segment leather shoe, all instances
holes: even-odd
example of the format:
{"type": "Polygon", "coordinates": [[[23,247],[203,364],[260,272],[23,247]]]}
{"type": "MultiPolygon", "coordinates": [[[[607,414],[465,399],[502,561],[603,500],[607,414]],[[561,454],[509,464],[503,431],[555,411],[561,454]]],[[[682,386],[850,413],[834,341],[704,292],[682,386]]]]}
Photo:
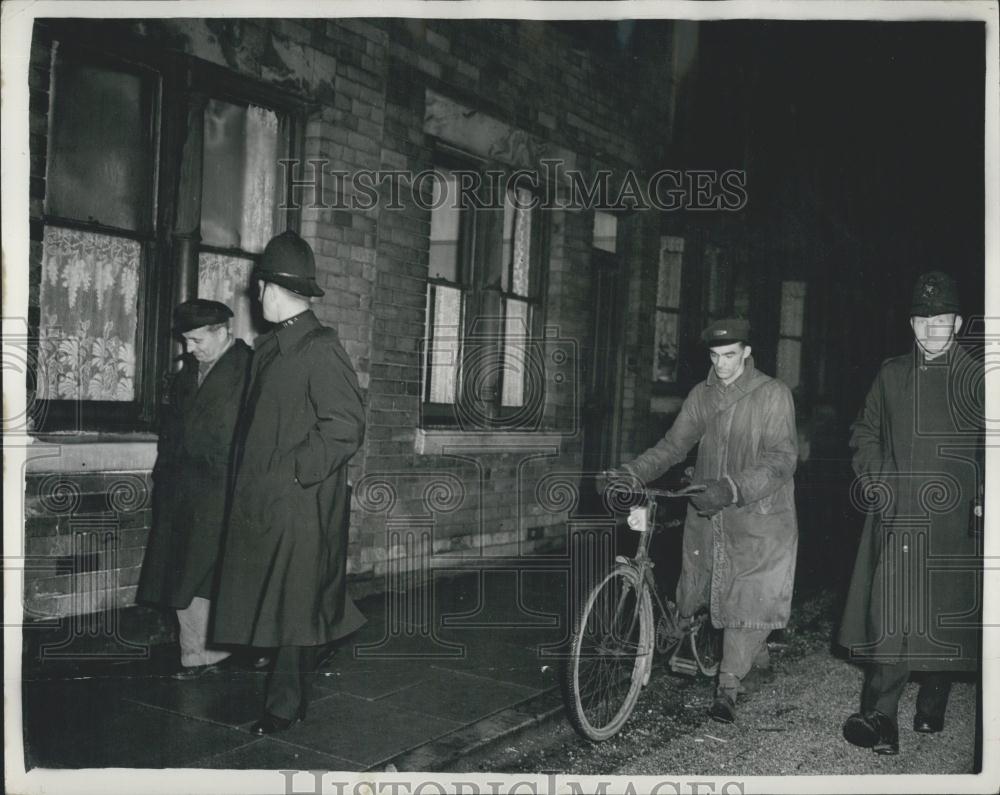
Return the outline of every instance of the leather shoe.
{"type": "Polygon", "coordinates": [[[263,736],[285,731],[295,724],[299,718],[294,718],[288,719],[273,715],[270,713],[265,713],[258,721],[251,726],[250,733],[259,736],[263,736]]]}
{"type": "Polygon", "coordinates": [[[223,671],[224,667],[221,663],[212,663],[203,665],[184,667],[172,674],[171,678],[180,681],[188,681],[200,678],[208,674],[214,674],[223,671]]]}
{"type": "Polygon", "coordinates": [[[914,718],[913,728],[916,732],[928,734],[942,732],[944,724],[944,717],[936,717],[923,713],[917,712],[914,718]]]}
{"type": "Polygon", "coordinates": [[[853,713],[845,722],[842,729],[843,736],[847,741],[856,746],[870,748],[876,753],[882,755],[898,755],[898,729],[894,721],[884,714],[877,711],[872,711],[864,714],[860,713],[853,713]]]}
{"type": "Polygon", "coordinates": [[[724,690],[719,689],[716,693],[715,699],[708,711],[709,716],[713,719],[720,722],[730,724],[734,722],[736,717],[735,700],[732,694],[724,690]]]}

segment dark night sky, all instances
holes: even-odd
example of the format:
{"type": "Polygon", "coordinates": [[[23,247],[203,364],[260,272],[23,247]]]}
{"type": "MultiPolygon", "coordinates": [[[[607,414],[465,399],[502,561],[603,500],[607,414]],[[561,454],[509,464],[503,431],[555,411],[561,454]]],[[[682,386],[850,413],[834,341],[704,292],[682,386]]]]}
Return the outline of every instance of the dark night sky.
{"type": "Polygon", "coordinates": [[[915,274],[934,267],[952,271],[963,281],[969,300],[980,299],[983,269],[983,154],[985,31],[980,23],[926,22],[747,22],[703,24],[695,112],[720,133],[691,143],[700,156],[731,153],[746,163],[756,217],[764,219],[786,212],[792,204],[813,208],[871,258],[865,267],[908,285],[915,274]],[[743,103],[745,124],[735,123],[735,103],[743,103]]]}

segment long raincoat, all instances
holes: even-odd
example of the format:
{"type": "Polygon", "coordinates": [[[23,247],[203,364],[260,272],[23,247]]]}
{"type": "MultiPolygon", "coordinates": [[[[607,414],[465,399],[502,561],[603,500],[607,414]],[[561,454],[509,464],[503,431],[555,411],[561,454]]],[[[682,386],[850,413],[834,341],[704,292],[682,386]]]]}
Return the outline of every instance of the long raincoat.
{"type": "Polygon", "coordinates": [[[970,514],[983,474],[983,367],[956,344],[937,360],[925,361],[919,350],[884,361],[852,429],[853,467],[857,476],[852,493],[856,504],[867,512],[838,640],[855,660],[870,662],[895,662],[905,655],[916,670],[974,670],[978,664],[981,606],[982,538],[970,529],[970,514]]]}
{"type": "Polygon", "coordinates": [[[136,599],[176,609],[188,608],[194,596],[210,598],[225,525],[225,504],[231,485],[231,470],[238,415],[252,352],[242,340],[237,339],[212,367],[198,386],[198,362],[189,356],[173,381],[170,402],[160,430],[157,459],[154,469],[154,524],[144,559],[136,599]]]}
{"type": "Polygon", "coordinates": [[[320,324],[311,310],[258,339],[243,414],[237,469],[217,596],[212,637],[215,642],[265,647],[320,645],[347,635],[365,622],[347,592],[346,569],[350,509],[346,466],[364,439],[364,412],[356,375],[335,331],[320,324]]]}
{"type": "Polygon", "coordinates": [[[684,616],[708,606],[714,626],[765,629],[785,627],[789,617],[798,539],[793,480],[798,454],[793,398],[786,384],[757,371],[750,356],[741,375],[726,387],[711,370],[707,379],[692,388],[671,428],[657,444],[624,466],[646,483],[686,458],[689,451],[699,444],[694,474],[695,483],[730,476],[741,494],[740,503],[730,505],[711,517],[700,516],[692,505],[688,506],[683,538],[682,567],[677,591],[678,607],[684,616]]]}

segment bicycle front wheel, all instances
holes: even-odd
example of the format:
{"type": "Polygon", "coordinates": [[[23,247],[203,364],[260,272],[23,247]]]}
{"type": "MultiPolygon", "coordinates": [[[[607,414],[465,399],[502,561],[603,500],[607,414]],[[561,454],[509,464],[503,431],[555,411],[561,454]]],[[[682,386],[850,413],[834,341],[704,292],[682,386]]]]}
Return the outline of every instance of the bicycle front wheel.
{"type": "Polygon", "coordinates": [[[593,588],[576,618],[569,654],[563,669],[562,684],[563,696],[569,720],[579,734],[592,741],[606,740],[617,733],[628,719],[638,699],[651,658],[653,646],[653,620],[650,596],[638,573],[628,566],[619,566],[593,588]]]}

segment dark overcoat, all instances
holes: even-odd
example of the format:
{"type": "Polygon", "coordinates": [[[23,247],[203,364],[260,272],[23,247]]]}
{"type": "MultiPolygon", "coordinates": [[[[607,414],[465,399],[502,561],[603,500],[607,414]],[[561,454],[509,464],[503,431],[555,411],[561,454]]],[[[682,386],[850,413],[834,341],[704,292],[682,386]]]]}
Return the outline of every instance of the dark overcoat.
{"type": "Polygon", "coordinates": [[[305,311],[292,322],[258,338],[241,425],[238,462],[215,607],[212,635],[214,642],[266,647],[323,644],[353,632],[365,621],[347,593],[346,570],[350,508],[346,464],[361,445],[364,432],[364,410],[355,372],[334,330],[320,324],[312,311],[305,311]]]}
{"type": "Polygon", "coordinates": [[[707,379],[692,388],[671,428],[657,444],[624,466],[646,483],[685,459],[689,451],[698,444],[694,482],[730,477],[742,498],[710,518],[702,516],[689,504],[683,537],[682,569],[677,591],[678,607],[683,615],[693,615],[698,609],[708,606],[715,626],[763,629],[784,627],[789,619],[798,537],[793,480],[798,454],[793,398],[787,385],[757,370],[750,356],[740,377],[726,387],[711,370],[707,379]]]}
{"type": "Polygon", "coordinates": [[[919,350],[884,361],[852,429],[853,466],[856,476],[853,494],[857,505],[867,511],[838,639],[857,661],[896,662],[905,656],[914,670],[972,670],[977,667],[981,600],[981,537],[970,532],[970,512],[983,475],[983,367],[956,344],[948,352],[937,360],[925,361],[919,350]]]}
{"type": "Polygon", "coordinates": [[[238,415],[248,374],[251,350],[238,338],[216,362],[199,387],[197,360],[187,355],[171,386],[171,399],[160,428],[157,459],[154,469],[154,521],[143,563],[136,599],[178,609],[187,608],[195,595],[209,599],[225,524],[225,504],[231,485],[231,469],[238,415]]]}

